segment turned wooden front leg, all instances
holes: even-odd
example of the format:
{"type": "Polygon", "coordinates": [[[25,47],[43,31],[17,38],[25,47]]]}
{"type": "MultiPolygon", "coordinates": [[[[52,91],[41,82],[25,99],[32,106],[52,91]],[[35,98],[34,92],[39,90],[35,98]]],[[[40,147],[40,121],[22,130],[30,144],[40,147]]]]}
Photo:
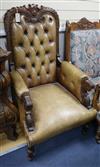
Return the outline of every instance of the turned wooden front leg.
{"type": "Polygon", "coordinates": [[[35,147],[34,145],[30,146],[28,143],[27,154],[28,154],[28,158],[31,162],[32,161],[36,154],[35,147]]]}

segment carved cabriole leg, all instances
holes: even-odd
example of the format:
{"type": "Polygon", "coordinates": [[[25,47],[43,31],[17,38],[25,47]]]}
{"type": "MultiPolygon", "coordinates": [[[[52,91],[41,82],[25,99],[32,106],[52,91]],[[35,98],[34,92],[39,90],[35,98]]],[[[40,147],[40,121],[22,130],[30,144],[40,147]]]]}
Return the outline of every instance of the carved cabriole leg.
{"type": "Polygon", "coordinates": [[[36,154],[35,150],[35,146],[33,145],[32,147],[29,143],[28,146],[28,151],[27,149],[28,158],[31,162],[36,154]]]}
{"type": "Polygon", "coordinates": [[[97,128],[96,137],[96,141],[99,145],[100,143],[100,111],[98,112],[97,113],[97,118],[96,116],[97,124],[97,128]]]}

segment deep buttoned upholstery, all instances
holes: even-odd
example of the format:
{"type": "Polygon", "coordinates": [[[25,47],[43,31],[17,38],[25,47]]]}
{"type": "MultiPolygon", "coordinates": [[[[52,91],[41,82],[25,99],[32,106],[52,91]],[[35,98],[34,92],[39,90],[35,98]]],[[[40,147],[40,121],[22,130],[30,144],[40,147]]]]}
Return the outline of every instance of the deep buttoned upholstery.
{"type": "Polygon", "coordinates": [[[25,20],[24,15],[21,16],[21,21],[20,23],[16,23],[15,20],[13,21],[12,30],[12,39],[14,54],[14,58],[16,70],[20,73],[25,82],[28,87],[28,88],[41,84],[52,82],[55,80],[56,76],[56,29],[56,25],[55,18],[50,15],[51,14],[45,14],[47,15],[43,15],[43,21],[39,23],[31,24],[33,23],[27,23],[25,20]]]}

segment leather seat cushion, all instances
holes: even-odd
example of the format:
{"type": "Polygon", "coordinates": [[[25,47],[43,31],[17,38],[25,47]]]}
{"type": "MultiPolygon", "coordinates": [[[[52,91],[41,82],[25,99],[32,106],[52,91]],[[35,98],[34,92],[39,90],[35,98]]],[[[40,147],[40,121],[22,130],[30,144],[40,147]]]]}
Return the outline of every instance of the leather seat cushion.
{"type": "Polygon", "coordinates": [[[53,83],[55,84],[47,84],[35,87],[30,89],[30,93],[33,104],[33,115],[35,122],[35,129],[34,133],[32,132],[28,133],[27,136],[29,141],[33,144],[37,144],[45,140],[58,134],[74,127],[76,127],[85,123],[93,119],[96,115],[96,110],[93,109],[89,110],[87,109],[82,105],[80,103],[77,99],[58,83],[53,83]]]}

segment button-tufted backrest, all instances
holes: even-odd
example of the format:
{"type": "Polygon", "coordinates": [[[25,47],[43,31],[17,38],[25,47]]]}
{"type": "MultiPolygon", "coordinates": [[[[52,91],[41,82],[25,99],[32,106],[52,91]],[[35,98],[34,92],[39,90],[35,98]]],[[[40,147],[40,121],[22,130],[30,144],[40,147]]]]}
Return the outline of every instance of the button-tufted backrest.
{"type": "MultiPolygon", "coordinates": [[[[11,28],[11,29],[8,35],[11,35],[10,40],[13,53],[13,58],[15,67],[18,72],[19,72],[29,88],[37,85],[51,82],[55,81],[56,77],[56,61],[57,49],[58,23],[58,17],[55,11],[51,9],[42,7],[40,9],[36,6],[30,6],[27,8],[25,7],[17,8],[17,16],[20,12],[20,21],[16,23],[16,18],[14,14],[16,14],[16,10],[14,9],[10,9],[14,12],[8,12],[11,17],[11,13],[13,13],[12,24],[8,27],[11,28]]],[[[5,16],[5,21],[7,18],[7,13],[5,16]]]]}

